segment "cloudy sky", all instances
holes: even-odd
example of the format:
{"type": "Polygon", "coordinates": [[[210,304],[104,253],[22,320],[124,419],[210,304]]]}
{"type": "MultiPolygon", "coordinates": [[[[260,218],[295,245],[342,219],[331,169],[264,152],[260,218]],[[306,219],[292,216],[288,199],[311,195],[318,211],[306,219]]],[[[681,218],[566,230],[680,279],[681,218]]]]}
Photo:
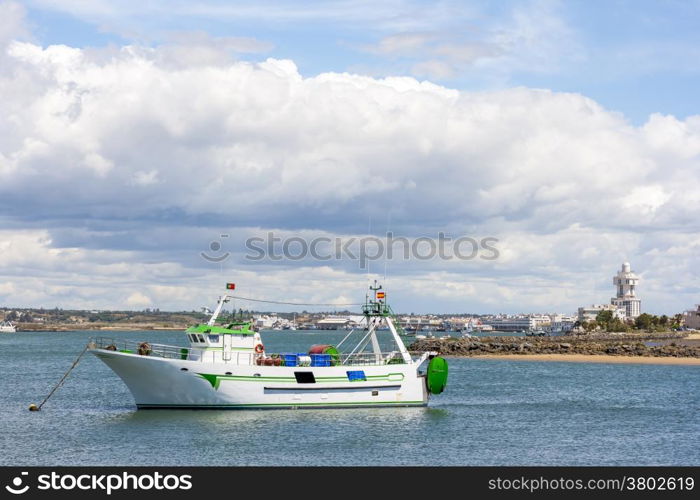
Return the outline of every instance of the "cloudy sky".
{"type": "Polygon", "coordinates": [[[284,301],[344,303],[361,301],[368,278],[385,279],[394,309],[407,312],[572,312],[580,305],[610,301],[613,275],[626,259],[641,276],[640,294],[645,312],[673,314],[700,302],[700,3],[696,1],[637,2],[539,1],[296,1],[36,0],[0,2],[0,305],[77,308],[190,309],[212,303],[225,281],[236,281],[240,295],[284,301]],[[448,237],[497,238],[498,259],[379,260],[364,269],[353,259],[249,260],[245,240],[256,237],[343,239],[383,235],[388,231],[406,239],[448,237]]]}

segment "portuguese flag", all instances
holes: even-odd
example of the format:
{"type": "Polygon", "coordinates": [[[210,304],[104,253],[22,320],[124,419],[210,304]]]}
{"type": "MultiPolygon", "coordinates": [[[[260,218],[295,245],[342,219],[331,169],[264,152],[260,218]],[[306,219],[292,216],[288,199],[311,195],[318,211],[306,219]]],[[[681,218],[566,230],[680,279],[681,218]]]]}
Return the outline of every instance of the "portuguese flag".
{"type": "Polygon", "coordinates": [[[226,289],[231,290],[235,290],[235,283],[227,283],[226,285],[226,289]]]}

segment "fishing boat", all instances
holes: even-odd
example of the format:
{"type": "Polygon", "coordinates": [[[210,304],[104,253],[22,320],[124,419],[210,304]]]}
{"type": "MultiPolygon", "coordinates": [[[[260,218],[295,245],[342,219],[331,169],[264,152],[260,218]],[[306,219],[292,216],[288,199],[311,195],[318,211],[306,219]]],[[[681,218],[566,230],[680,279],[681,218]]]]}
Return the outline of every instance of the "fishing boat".
{"type": "Polygon", "coordinates": [[[433,351],[414,355],[408,352],[397,330],[396,317],[386,301],[386,295],[376,283],[370,289],[362,309],[367,325],[364,329],[350,332],[337,346],[321,344],[312,346],[304,352],[271,353],[266,350],[263,339],[250,320],[217,325],[217,319],[225,303],[234,297],[227,294],[221,295],[208,323],[195,325],[185,331],[189,347],[184,347],[106,338],[91,339],[87,349],[110,367],[123,381],[131,392],[139,409],[174,408],[247,409],[302,408],[395,407],[427,406],[429,395],[443,393],[447,380],[447,362],[433,351]],[[391,350],[381,350],[380,345],[387,345],[387,339],[380,339],[379,329],[386,326],[391,350]],[[354,335],[361,339],[353,344],[348,341],[354,335]],[[351,349],[344,350],[344,344],[353,345],[351,349]]]}
{"type": "Polygon", "coordinates": [[[16,330],[16,326],[13,322],[9,321],[3,321],[1,322],[0,323],[0,333],[14,333],[18,330],[16,330]]]}

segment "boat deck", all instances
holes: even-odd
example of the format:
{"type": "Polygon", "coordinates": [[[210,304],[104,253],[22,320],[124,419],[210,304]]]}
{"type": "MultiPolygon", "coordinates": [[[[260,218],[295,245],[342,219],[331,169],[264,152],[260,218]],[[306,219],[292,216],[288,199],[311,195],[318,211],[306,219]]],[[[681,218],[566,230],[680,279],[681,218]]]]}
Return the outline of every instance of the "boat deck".
{"type": "MultiPolygon", "coordinates": [[[[105,337],[90,338],[89,345],[90,349],[103,349],[128,354],[158,357],[159,358],[207,363],[226,363],[235,365],[254,366],[285,366],[285,356],[293,353],[266,353],[260,354],[252,352],[238,351],[225,352],[220,348],[191,348],[146,342],[105,337]]],[[[336,356],[324,359],[331,364],[315,364],[315,358],[305,353],[297,353],[308,358],[293,366],[377,366],[397,364],[406,364],[399,350],[379,353],[364,352],[352,353],[340,353],[336,356]]],[[[414,363],[420,362],[425,353],[411,353],[411,358],[414,363]]]]}

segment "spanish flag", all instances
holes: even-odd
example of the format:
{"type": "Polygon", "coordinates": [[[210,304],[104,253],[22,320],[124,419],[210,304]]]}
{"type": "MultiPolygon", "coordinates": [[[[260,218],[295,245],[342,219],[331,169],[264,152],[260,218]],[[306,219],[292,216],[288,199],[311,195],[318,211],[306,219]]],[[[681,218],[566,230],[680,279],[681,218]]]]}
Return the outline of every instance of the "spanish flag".
{"type": "Polygon", "coordinates": [[[226,285],[226,289],[231,290],[235,290],[235,283],[227,283],[226,285]]]}
{"type": "Polygon", "coordinates": [[[379,299],[384,299],[385,297],[385,292],[377,292],[376,294],[376,298],[379,299]]]}

